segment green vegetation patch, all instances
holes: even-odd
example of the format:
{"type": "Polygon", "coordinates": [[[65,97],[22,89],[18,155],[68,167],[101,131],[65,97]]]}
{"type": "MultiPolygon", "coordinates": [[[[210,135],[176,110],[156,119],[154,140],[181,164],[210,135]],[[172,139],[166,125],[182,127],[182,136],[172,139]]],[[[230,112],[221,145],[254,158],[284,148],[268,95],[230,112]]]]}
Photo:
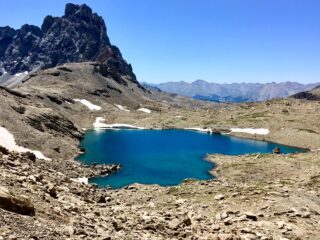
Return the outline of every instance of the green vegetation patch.
{"type": "Polygon", "coordinates": [[[317,134],[317,132],[311,129],[302,129],[300,128],[297,130],[301,131],[305,131],[305,132],[317,134]]]}

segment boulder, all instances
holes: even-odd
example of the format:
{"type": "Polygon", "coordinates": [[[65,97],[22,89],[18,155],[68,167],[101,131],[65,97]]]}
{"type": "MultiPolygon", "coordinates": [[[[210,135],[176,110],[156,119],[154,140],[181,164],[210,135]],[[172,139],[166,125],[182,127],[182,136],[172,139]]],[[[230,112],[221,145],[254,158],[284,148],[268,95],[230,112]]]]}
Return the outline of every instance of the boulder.
{"type": "Polygon", "coordinates": [[[24,114],[26,110],[27,109],[23,106],[12,106],[12,109],[16,111],[16,112],[20,114],[24,114]]]}
{"type": "Polygon", "coordinates": [[[215,196],[214,199],[217,200],[222,200],[226,197],[222,194],[219,194],[215,196]]]}
{"type": "Polygon", "coordinates": [[[2,146],[0,146],[0,152],[6,155],[9,154],[9,150],[6,148],[2,146]]]}
{"type": "Polygon", "coordinates": [[[47,186],[47,193],[53,198],[58,198],[58,194],[57,189],[54,185],[50,184],[47,186]]]}
{"type": "Polygon", "coordinates": [[[30,152],[25,152],[21,154],[21,156],[27,159],[32,161],[36,161],[36,155],[34,153],[30,152]]]}
{"type": "Polygon", "coordinates": [[[277,148],[273,149],[273,153],[276,154],[281,154],[281,149],[279,147],[275,147],[277,148]]]}
{"type": "Polygon", "coordinates": [[[168,227],[171,229],[177,229],[179,227],[180,223],[179,219],[176,219],[176,218],[172,220],[168,223],[168,227]]]}
{"type": "Polygon", "coordinates": [[[252,220],[253,221],[257,221],[258,219],[256,215],[252,213],[248,212],[249,213],[245,213],[246,218],[252,220]]]}
{"type": "Polygon", "coordinates": [[[0,187],[0,208],[13,212],[24,215],[33,215],[35,214],[35,210],[34,205],[33,205],[28,197],[23,195],[17,196],[10,192],[8,188],[1,186],[0,187]]]}

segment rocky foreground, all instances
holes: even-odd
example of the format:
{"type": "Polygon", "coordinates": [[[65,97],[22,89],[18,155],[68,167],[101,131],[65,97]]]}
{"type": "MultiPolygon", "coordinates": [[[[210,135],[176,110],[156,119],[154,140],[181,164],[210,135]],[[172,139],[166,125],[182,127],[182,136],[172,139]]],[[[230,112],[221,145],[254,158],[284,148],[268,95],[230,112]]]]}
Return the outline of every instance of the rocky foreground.
{"type": "Polygon", "coordinates": [[[83,167],[73,161],[65,161],[64,167],[52,161],[37,160],[32,154],[17,154],[1,149],[0,158],[0,239],[283,239],[319,239],[320,225],[320,163],[319,152],[291,155],[250,155],[230,157],[218,155],[208,156],[208,160],[219,164],[214,173],[219,177],[208,181],[187,181],[179,186],[171,187],[162,187],[154,185],[132,185],[124,189],[117,190],[99,189],[95,186],[76,182],[75,176],[92,174],[92,169],[83,167]]]}

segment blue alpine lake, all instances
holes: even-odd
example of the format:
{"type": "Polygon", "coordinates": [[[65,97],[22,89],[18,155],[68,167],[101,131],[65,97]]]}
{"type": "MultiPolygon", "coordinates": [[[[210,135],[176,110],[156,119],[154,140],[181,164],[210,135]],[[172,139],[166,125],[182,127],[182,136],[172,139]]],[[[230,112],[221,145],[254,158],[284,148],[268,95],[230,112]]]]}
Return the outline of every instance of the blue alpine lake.
{"type": "Polygon", "coordinates": [[[113,188],[120,188],[133,183],[152,184],[158,184],[163,186],[176,185],[180,183],[185,179],[190,179],[190,178],[202,180],[209,179],[213,177],[209,172],[214,166],[214,164],[205,160],[207,153],[235,155],[254,153],[271,153],[275,147],[280,147],[282,153],[302,152],[302,149],[281,145],[269,142],[246,139],[226,135],[214,134],[208,134],[194,131],[182,130],[130,130],[123,129],[119,130],[93,130],[87,131],[80,145],[87,151],[76,158],[86,164],[121,163],[121,170],[106,177],[97,177],[90,179],[90,183],[95,183],[100,187],[110,186],[113,188]]]}

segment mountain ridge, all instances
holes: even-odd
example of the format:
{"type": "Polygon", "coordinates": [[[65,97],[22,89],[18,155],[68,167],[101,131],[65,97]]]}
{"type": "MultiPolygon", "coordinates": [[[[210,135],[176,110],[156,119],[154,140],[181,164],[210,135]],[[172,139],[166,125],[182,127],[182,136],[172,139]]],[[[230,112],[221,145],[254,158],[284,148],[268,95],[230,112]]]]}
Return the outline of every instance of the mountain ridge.
{"type": "Polygon", "coordinates": [[[228,83],[224,84],[209,82],[202,80],[197,80],[191,83],[182,81],[176,82],[170,82],[155,84],[146,83],[163,91],[202,100],[205,100],[217,102],[237,102],[260,101],[270,100],[271,99],[288,97],[299,92],[309,90],[319,85],[320,83],[308,84],[304,84],[296,82],[287,81],[278,83],[274,82],[266,83],[228,83]]]}
{"type": "Polygon", "coordinates": [[[43,70],[71,62],[90,62],[95,61],[103,64],[102,68],[106,74],[117,77],[121,75],[126,75],[130,77],[131,81],[138,84],[135,74],[133,73],[132,66],[125,61],[119,49],[115,46],[111,44],[107,33],[107,29],[103,18],[96,13],[92,12],[92,9],[85,4],[79,5],[68,3],[66,5],[64,15],[60,17],[46,16],[43,21],[41,27],[25,24],[19,29],[14,29],[8,26],[4,27],[0,27],[0,68],[4,69],[0,75],[8,74],[13,75],[23,72],[29,72],[40,66],[43,70]]]}

